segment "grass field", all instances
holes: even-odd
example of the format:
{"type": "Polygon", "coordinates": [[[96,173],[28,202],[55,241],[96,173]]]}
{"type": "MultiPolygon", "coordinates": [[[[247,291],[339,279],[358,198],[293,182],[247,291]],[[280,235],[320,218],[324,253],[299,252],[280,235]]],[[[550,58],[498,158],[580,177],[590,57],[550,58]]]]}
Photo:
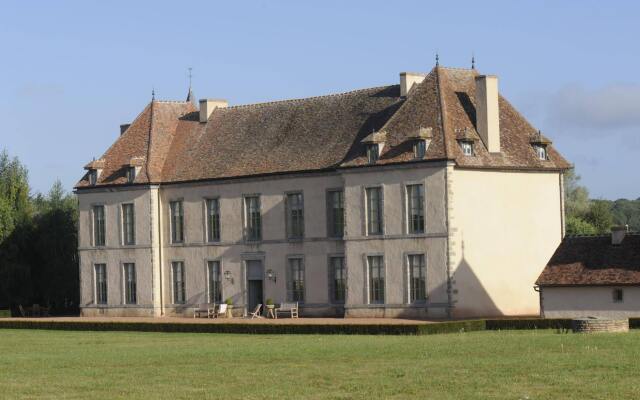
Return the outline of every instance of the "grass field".
{"type": "Polygon", "coordinates": [[[640,397],[640,333],[583,335],[557,333],[553,331],[500,331],[420,336],[221,335],[211,334],[102,332],[78,332],[0,329],[0,398],[33,398],[98,399],[119,398],[196,399],[307,398],[318,399],[375,398],[466,399],[489,398],[518,399],[632,399],[640,397]]]}

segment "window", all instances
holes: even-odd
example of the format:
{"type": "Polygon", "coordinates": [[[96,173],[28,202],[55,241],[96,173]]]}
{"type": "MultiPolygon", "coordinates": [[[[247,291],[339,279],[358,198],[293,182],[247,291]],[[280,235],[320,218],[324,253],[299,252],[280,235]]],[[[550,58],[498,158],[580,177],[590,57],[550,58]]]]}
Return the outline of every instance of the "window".
{"type": "Polygon", "coordinates": [[[171,243],[182,243],[184,240],[184,224],[183,205],[182,201],[174,201],[170,202],[171,222],[171,243]]]}
{"type": "Polygon", "coordinates": [[[107,283],[106,268],[106,264],[95,264],[95,300],[97,304],[107,304],[107,283]]]}
{"type": "Polygon", "coordinates": [[[368,163],[371,164],[375,164],[377,161],[379,157],[379,145],[375,143],[367,145],[367,155],[368,163]]]}
{"type": "Polygon", "coordinates": [[[332,190],[327,192],[327,205],[328,227],[328,236],[333,237],[343,237],[344,233],[344,194],[343,190],[332,190]]]}
{"type": "Polygon", "coordinates": [[[103,205],[97,205],[93,207],[93,217],[94,239],[94,246],[105,246],[105,210],[103,205]]]}
{"type": "Polygon", "coordinates": [[[245,233],[245,240],[250,241],[257,241],[261,240],[261,224],[260,201],[259,196],[249,196],[244,198],[244,221],[245,225],[244,229],[245,233]]]}
{"type": "Polygon", "coordinates": [[[369,275],[369,304],[384,304],[385,300],[385,274],[383,260],[383,256],[367,256],[369,275]]]}
{"type": "Polygon", "coordinates": [[[137,291],[136,272],[134,263],[124,263],[123,265],[124,281],[125,299],[125,304],[137,304],[137,291]]]}
{"type": "Polygon", "coordinates": [[[97,181],[97,170],[95,169],[90,169],[89,172],[88,177],[90,186],[91,185],[96,185],[97,181]]]}
{"type": "Polygon", "coordinates": [[[414,157],[417,159],[423,159],[425,155],[426,151],[426,141],[424,140],[417,140],[414,144],[414,157]]]}
{"type": "Polygon", "coordinates": [[[287,235],[288,239],[299,239],[304,237],[304,218],[303,195],[302,193],[291,193],[286,195],[286,217],[287,235]]]}
{"type": "Polygon", "coordinates": [[[536,152],[538,159],[543,160],[547,160],[548,158],[547,153],[547,149],[545,145],[539,145],[534,145],[534,148],[536,152]]]}
{"type": "Polygon", "coordinates": [[[409,255],[408,258],[409,291],[409,303],[415,303],[424,302],[426,298],[425,258],[423,254],[417,254],[413,255],[409,255]]]}
{"type": "Polygon", "coordinates": [[[172,262],[172,272],[173,294],[173,304],[184,304],[186,296],[185,295],[185,279],[184,262],[172,262]]]}
{"type": "Polygon", "coordinates": [[[130,204],[122,204],[123,240],[123,245],[135,245],[135,226],[134,205],[130,203],[130,204]]]}
{"type": "Polygon", "coordinates": [[[624,299],[624,293],[622,289],[614,289],[613,292],[613,302],[616,303],[622,303],[624,299]]]}
{"type": "Polygon", "coordinates": [[[344,257],[341,256],[337,257],[331,257],[329,260],[330,281],[331,288],[330,299],[335,303],[344,303],[346,295],[346,271],[344,263],[344,257]]]}
{"type": "Polygon", "coordinates": [[[304,302],[305,276],[304,266],[302,258],[288,258],[288,291],[287,295],[288,301],[297,302],[304,302]]]}
{"type": "Polygon", "coordinates": [[[219,199],[208,199],[206,203],[207,223],[207,240],[210,242],[216,242],[220,241],[220,216],[219,199]]]}
{"type": "Polygon", "coordinates": [[[473,148],[473,142],[469,141],[461,141],[460,144],[463,154],[467,156],[472,156],[474,155],[473,148]]]}
{"type": "Polygon", "coordinates": [[[367,235],[381,235],[383,232],[383,214],[382,191],[383,190],[379,187],[366,188],[367,223],[367,235]]]}
{"type": "Polygon", "coordinates": [[[408,233],[424,233],[425,229],[424,206],[424,186],[421,184],[413,184],[406,187],[407,193],[407,203],[408,225],[408,233]]]}
{"type": "Polygon", "coordinates": [[[132,166],[127,168],[127,179],[129,183],[133,183],[135,181],[136,175],[136,167],[132,166]]]}
{"type": "Polygon", "coordinates": [[[208,261],[207,265],[208,275],[208,300],[210,304],[217,303],[222,303],[221,268],[220,261],[208,261]]]}

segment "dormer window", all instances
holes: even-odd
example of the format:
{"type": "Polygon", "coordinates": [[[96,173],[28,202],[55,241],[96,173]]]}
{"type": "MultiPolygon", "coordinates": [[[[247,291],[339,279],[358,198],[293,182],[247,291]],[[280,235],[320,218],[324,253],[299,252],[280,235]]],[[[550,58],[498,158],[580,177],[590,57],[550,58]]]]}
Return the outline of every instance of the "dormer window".
{"type": "Polygon", "coordinates": [[[536,152],[538,159],[543,160],[548,160],[547,150],[546,145],[538,144],[533,146],[536,152]]]}
{"type": "Polygon", "coordinates": [[[95,159],[83,167],[89,172],[87,178],[90,186],[96,185],[102,171],[104,167],[104,160],[95,160],[95,159]]]}
{"type": "Polygon", "coordinates": [[[415,159],[424,159],[426,152],[431,141],[433,137],[432,131],[431,127],[423,128],[425,127],[420,127],[415,131],[411,133],[408,137],[409,140],[413,141],[413,150],[415,159]]]}
{"type": "Polygon", "coordinates": [[[96,185],[97,181],[97,170],[95,169],[91,169],[88,174],[89,184],[93,186],[94,185],[96,185]]]}
{"type": "Polygon", "coordinates": [[[135,181],[136,175],[136,168],[135,166],[131,166],[127,168],[127,179],[128,183],[132,183],[135,181]]]}
{"type": "Polygon", "coordinates": [[[367,155],[368,163],[371,164],[375,164],[379,158],[379,145],[376,143],[371,144],[367,145],[367,155]]]}
{"type": "Polygon", "coordinates": [[[461,141],[460,143],[461,149],[464,155],[467,156],[474,156],[473,143],[472,141],[461,141]]]}
{"type": "Polygon", "coordinates": [[[417,140],[414,144],[414,157],[417,159],[423,159],[425,155],[426,151],[426,141],[424,140],[417,140]]]}
{"type": "Polygon", "coordinates": [[[464,128],[456,129],[456,137],[463,155],[468,156],[475,156],[474,144],[477,139],[477,134],[467,127],[464,128]]]}
{"type": "Polygon", "coordinates": [[[539,131],[532,136],[530,142],[535,152],[538,159],[544,161],[548,160],[548,153],[547,148],[552,142],[546,138],[542,135],[541,131],[539,131]]]}

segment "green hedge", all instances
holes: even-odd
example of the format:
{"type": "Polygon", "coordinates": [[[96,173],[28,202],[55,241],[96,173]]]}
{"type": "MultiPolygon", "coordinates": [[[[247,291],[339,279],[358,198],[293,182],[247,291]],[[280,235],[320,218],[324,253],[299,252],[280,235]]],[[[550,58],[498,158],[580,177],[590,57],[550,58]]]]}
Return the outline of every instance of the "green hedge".
{"type": "Polygon", "coordinates": [[[517,319],[486,319],[486,330],[522,330],[545,329],[571,329],[571,319],[551,319],[529,318],[521,318],[517,319]]]}
{"type": "Polygon", "coordinates": [[[11,311],[7,309],[0,309],[0,318],[7,318],[11,317],[11,311]]]}

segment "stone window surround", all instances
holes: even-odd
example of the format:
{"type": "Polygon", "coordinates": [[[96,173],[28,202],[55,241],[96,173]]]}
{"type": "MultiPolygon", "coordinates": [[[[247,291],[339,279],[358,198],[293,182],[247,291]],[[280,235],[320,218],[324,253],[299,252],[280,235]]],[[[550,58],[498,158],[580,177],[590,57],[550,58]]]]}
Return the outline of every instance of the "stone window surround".
{"type": "Polygon", "coordinates": [[[364,291],[364,303],[370,307],[379,307],[383,308],[387,302],[387,293],[388,295],[387,285],[388,281],[387,276],[387,259],[383,252],[372,252],[370,253],[363,253],[362,258],[363,256],[364,280],[365,280],[364,291]],[[368,258],[377,256],[382,257],[382,266],[384,274],[384,303],[371,303],[370,294],[370,284],[369,267],[369,263],[368,258]]]}

